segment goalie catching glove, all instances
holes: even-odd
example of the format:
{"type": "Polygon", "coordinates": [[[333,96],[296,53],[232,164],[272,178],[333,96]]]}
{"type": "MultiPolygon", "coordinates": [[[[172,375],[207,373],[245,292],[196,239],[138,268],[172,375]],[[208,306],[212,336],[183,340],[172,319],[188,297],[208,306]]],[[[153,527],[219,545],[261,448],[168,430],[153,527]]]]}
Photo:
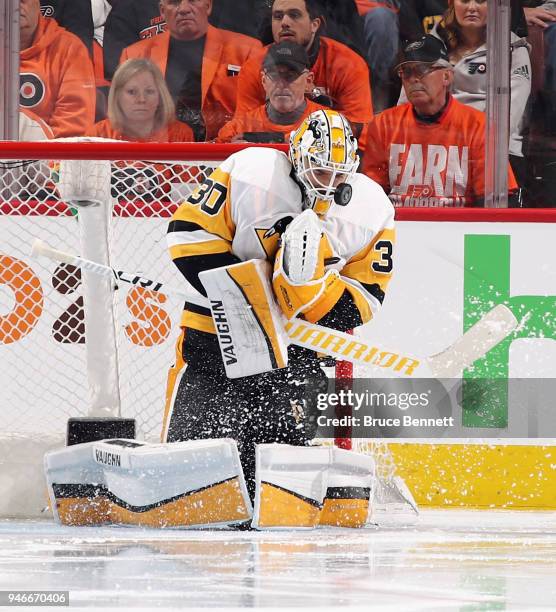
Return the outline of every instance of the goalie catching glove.
{"type": "Polygon", "coordinates": [[[294,219],[287,228],[282,237],[282,244],[276,256],[273,278],[273,287],[276,298],[281,309],[289,320],[303,313],[305,319],[315,323],[327,313],[342,295],[344,288],[337,270],[331,270],[325,273],[325,262],[334,255],[329,240],[323,232],[318,216],[309,208],[294,219]]]}

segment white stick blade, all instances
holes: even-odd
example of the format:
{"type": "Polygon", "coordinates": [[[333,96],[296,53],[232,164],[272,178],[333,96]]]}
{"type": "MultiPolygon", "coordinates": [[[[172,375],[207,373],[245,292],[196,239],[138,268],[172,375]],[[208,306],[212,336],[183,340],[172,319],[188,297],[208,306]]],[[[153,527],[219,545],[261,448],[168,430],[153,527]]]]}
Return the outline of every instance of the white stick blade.
{"type": "Polygon", "coordinates": [[[31,256],[35,258],[37,258],[42,255],[44,251],[47,246],[45,242],[39,239],[35,239],[32,244],[31,252],[31,256]]]}
{"type": "Polygon", "coordinates": [[[433,376],[437,378],[451,378],[459,376],[462,370],[468,367],[481,358],[496,345],[507,337],[518,325],[518,321],[509,308],[501,303],[487,313],[455,342],[452,346],[428,359],[428,363],[433,376]]]}
{"type": "Polygon", "coordinates": [[[40,256],[46,257],[46,258],[63,263],[74,264],[76,258],[72,255],[52,248],[45,242],[39,239],[35,239],[32,245],[31,255],[36,258],[40,256]]]}

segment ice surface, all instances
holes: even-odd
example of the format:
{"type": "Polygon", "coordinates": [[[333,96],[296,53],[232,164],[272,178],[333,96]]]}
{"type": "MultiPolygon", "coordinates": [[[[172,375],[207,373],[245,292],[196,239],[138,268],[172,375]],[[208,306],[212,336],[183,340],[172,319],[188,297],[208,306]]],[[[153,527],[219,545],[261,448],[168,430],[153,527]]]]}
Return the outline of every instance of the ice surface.
{"type": "Polygon", "coordinates": [[[0,521],[0,590],[25,589],[70,590],[71,609],[96,607],[105,610],[132,606],[159,610],[203,608],[240,608],[340,610],[347,609],[402,611],[458,610],[467,612],[483,610],[556,610],[556,512],[425,510],[416,525],[358,530],[255,532],[159,530],[122,527],[60,527],[48,521],[0,521]]]}

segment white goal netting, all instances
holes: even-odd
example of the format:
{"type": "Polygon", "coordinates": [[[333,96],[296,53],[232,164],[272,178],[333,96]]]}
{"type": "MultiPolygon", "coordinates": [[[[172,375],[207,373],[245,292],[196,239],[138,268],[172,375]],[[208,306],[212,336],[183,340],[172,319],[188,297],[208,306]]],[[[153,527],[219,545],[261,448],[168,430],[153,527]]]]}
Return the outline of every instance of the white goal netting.
{"type": "MultiPolygon", "coordinates": [[[[32,241],[38,238],[57,248],[76,254],[83,254],[83,219],[88,213],[61,199],[58,186],[63,160],[50,159],[37,161],[0,161],[1,213],[0,283],[0,349],[5,356],[0,369],[3,431],[23,433],[38,432],[46,434],[64,432],[68,417],[89,415],[91,394],[88,385],[84,295],[81,290],[82,274],[75,266],[30,257],[32,241]]],[[[111,199],[107,235],[110,263],[122,270],[139,273],[178,286],[182,282],[167,253],[165,235],[169,218],[179,201],[198,184],[217,162],[205,163],[144,162],[135,160],[111,162],[111,199]]],[[[166,371],[173,358],[173,344],[182,304],[163,295],[138,287],[122,284],[113,293],[114,318],[121,415],[135,417],[142,436],[153,439],[159,437],[164,401],[166,371]]],[[[96,161],[89,163],[93,181],[96,161]]],[[[107,333],[107,329],[94,329],[94,335],[107,333]]]]}

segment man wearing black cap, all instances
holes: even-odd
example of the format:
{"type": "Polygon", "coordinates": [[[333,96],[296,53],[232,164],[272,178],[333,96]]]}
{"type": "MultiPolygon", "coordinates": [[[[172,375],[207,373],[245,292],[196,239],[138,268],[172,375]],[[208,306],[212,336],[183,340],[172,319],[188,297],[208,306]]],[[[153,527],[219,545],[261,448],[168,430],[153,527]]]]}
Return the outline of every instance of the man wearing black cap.
{"type": "MultiPolygon", "coordinates": [[[[450,93],[454,73],[444,44],[433,36],[427,35],[405,47],[403,60],[397,67],[408,102],[384,111],[370,122],[368,144],[364,159],[364,172],[382,186],[395,206],[454,207],[482,205],[484,200],[485,148],[485,114],[459,102],[450,93]]],[[[517,184],[509,167],[509,191],[517,191],[517,184]]]]}
{"type": "Polygon", "coordinates": [[[261,81],[266,94],[267,101],[255,109],[248,112],[238,112],[234,118],[219,131],[217,142],[241,141],[258,142],[287,142],[290,132],[296,129],[305,117],[316,110],[324,107],[305,97],[306,92],[311,91],[313,84],[313,74],[309,69],[310,61],[305,48],[292,41],[286,41],[270,46],[264,59],[261,74],[261,81]]]}
{"type": "MultiPolygon", "coordinates": [[[[272,0],[270,12],[272,32],[274,43],[292,41],[305,47],[310,59],[310,68],[314,75],[314,85],[310,97],[338,111],[348,118],[361,147],[364,142],[365,126],[372,116],[372,104],[369,71],[365,60],[350,48],[326,36],[320,35],[324,25],[321,4],[316,0],[272,0]]],[[[265,101],[265,93],[261,83],[260,74],[267,47],[253,53],[243,66],[238,80],[237,112],[252,110],[265,101]]]]}

